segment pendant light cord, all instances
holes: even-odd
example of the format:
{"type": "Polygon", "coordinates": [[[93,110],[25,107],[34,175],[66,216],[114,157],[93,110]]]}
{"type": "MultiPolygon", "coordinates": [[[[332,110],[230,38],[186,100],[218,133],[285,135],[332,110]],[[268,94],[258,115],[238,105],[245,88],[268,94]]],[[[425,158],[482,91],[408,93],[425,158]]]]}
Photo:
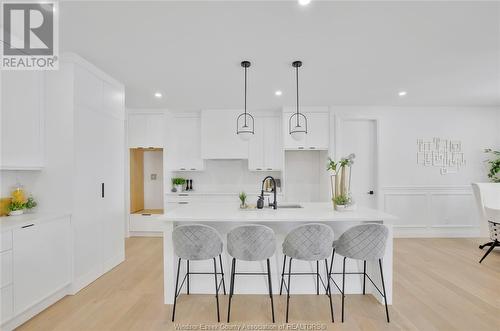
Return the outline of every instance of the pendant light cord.
{"type": "Polygon", "coordinates": [[[297,91],[296,95],[296,99],[297,121],[297,127],[299,127],[299,82],[298,69],[298,65],[296,68],[296,91],[297,91]]]}
{"type": "Polygon", "coordinates": [[[247,67],[245,67],[244,70],[244,75],[245,79],[244,86],[244,113],[245,111],[244,120],[244,127],[247,127],[247,67]]]}

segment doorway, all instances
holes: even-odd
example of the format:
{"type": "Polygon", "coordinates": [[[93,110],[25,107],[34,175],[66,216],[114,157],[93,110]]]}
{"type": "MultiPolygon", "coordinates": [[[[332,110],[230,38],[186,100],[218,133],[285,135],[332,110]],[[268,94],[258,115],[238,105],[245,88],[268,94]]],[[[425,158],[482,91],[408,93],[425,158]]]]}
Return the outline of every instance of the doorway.
{"type": "Polygon", "coordinates": [[[132,148],[130,151],[130,214],[163,214],[163,148],[132,148]]]}
{"type": "Polygon", "coordinates": [[[372,208],[378,208],[378,123],[377,119],[361,118],[336,117],[335,147],[337,160],[352,153],[356,155],[352,168],[351,187],[351,192],[353,200],[358,206],[372,208]]]}

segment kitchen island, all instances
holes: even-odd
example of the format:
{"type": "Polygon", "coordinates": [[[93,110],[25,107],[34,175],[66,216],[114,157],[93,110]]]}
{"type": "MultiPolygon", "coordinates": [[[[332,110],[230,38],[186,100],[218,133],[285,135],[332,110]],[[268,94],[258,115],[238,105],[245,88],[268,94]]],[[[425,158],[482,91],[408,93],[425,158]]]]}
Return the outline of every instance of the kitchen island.
{"type": "MultiPolygon", "coordinates": [[[[392,222],[396,217],[377,210],[365,208],[359,208],[355,211],[335,212],[331,203],[300,203],[301,208],[285,208],[294,206],[284,204],[276,210],[270,208],[258,209],[239,209],[238,204],[215,203],[211,204],[196,204],[182,205],[168,212],[162,217],[164,221],[164,255],[164,304],[173,304],[175,284],[175,275],[177,259],[174,255],[172,239],[172,231],[176,225],[200,223],[210,225],[219,231],[224,242],[223,260],[226,286],[228,290],[231,257],[226,253],[225,241],[227,233],[235,227],[245,224],[263,224],[273,229],[276,235],[277,246],[275,254],[271,259],[272,284],[275,294],[279,294],[279,289],[283,258],[281,246],[285,237],[290,230],[302,224],[316,222],[327,224],[332,228],[336,239],[348,228],[355,225],[365,223],[378,223],[386,225],[389,229],[389,240],[383,262],[384,274],[388,304],[392,304],[393,254],[392,222]]],[[[267,294],[267,277],[248,277],[242,276],[237,278],[235,285],[235,294],[267,294]]],[[[311,275],[291,277],[291,294],[316,294],[316,277],[311,275]]],[[[213,276],[193,275],[190,284],[190,293],[214,293],[213,276]]],[[[362,293],[362,275],[348,275],[346,279],[346,294],[357,293],[362,293]]],[[[248,262],[238,261],[238,272],[260,272],[265,270],[265,261],[259,262],[248,262]]],[[[208,261],[193,261],[190,265],[190,272],[213,272],[212,260],[208,261]]],[[[316,272],[316,262],[296,261],[294,265],[294,272],[316,272]]],[[[367,261],[367,273],[377,282],[381,281],[377,261],[367,261]]],[[[349,260],[346,265],[346,272],[362,272],[364,262],[349,260]]],[[[367,282],[367,292],[372,294],[381,302],[382,298],[371,284],[367,282]]],[[[334,272],[341,272],[341,258],[336,256],[334,262],[334,272]]],[[[320,272],[326,280],[324,273],[324,266],[320,264],[320,272]]],[[[181,278],[185,271],[185,262],[181,266],[181,278]]],[[[335,275],[337,283],[341,282],[341,275],[335,275]]],[[[334,286],[332,294],[339,294],[334,286]]],[[[320,294],[324,292],[320,285],[320,294]]]]}

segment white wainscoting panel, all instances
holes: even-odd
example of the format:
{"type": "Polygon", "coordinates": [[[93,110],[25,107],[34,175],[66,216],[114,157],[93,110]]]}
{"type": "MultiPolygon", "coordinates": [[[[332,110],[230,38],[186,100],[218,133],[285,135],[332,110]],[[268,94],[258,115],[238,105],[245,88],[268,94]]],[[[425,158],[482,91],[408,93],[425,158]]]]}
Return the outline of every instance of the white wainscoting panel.
{"type": "Polygon", "coordinates": [[[479,217],[474,202],[471,186],[440,186],[436,187],[430,186],[404,186],[399,187],[383,187],[383,205],[385,211],[398,217],[394,224],[394,236],[399,237],[470,237],[479,236],[479,217]]]}

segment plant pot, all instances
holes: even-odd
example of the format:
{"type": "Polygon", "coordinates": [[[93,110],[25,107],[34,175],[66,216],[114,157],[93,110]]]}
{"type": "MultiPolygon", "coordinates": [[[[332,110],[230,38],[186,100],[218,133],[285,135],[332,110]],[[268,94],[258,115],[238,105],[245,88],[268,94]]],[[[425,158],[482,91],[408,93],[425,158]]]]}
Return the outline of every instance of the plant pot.
{"type": "Polygon", "coordinates": [[[357,207],[353,204],[349,205],[335,205],[335,210],[341,212],[354,211],[356,208],[357,207]]]}
{"type": "Polygon", "coordinates": [[[175,187],[177,191],[177,193],[181,193],[183,190],[183,185],[175,185],[175,187]]]}
{"type": "Polygon", "coordinates": [[[9,212],[9,216],[15,216],[22,215],[24,212],[24,210],[14,210],[16,211],[11,211],[9,212]]]}

